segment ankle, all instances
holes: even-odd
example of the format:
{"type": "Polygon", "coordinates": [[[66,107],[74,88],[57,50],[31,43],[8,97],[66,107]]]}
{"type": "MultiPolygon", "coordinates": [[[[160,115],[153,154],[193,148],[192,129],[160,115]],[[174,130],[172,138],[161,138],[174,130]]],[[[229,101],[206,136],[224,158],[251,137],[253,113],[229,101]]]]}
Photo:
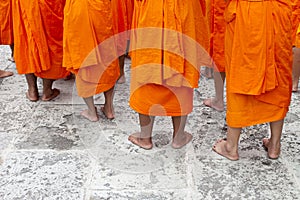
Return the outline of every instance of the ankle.
{"type": "Polygon", "coordinates": [[[226,142],[225,147],[227,152],[233,152],[237,153],[238,151],[238,145],[228,142],[226,142]]]}
{"type": "Polygon", "coordinates": [[[28,87],[28,92],[31,93],[38,93],[38,89],[34,87],[30,87],[29,89],[28,87]]]}

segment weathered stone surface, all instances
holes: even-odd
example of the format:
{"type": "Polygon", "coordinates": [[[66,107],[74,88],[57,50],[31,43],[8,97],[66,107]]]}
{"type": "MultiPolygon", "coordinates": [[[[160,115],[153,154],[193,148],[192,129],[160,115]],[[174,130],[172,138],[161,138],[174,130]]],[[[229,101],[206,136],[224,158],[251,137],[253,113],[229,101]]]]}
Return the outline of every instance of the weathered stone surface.
{"type": "MultiPolygon", "coordinates": [[[[266,152],[262,146],[262,139],[269,136],[270,132],[269,124],[263,124],[244,128],[241,135],[239,148],[240,160],[235,162],[230,162],[212,151],[212,147],[217,139],[226,137],[227,126],[225,120],[226,112],[218,112],[202,104],[203,99],[213,96],[214,92],[213,79],[200,78],[199,88],[195,89],[193,112],[189,115],[185,130],[193,135],[192,142],[182,149],[175,150],[171,146],[173,131],[171,117],[156,117],[153,130],[153,149],[149,151],[136,147],[128,141],[128,135],[140,131],[138,114],[130,108],[128,103],[130,95],[130,61],[126,60],[125,72],[126,76],[126,83],[115,85],[114,107],[115,115],[115,120],[108,120],[100,110],[104,102],[103,94],[99,94],[95,98],[96,107],[99,115],[99,121],[94,123],[89,121],[81,116],[80,112],[86,108],[82,99],[77,96],[74,80],[59,80],[55,82],[54,87],[59,88],[61,92],[60,96],[53,101],[45,102],[31,102],[24,96],[27,89],[25,77],[16,73],[15,65],[7,60],[10,55],[9,46],[0,46],[0,69],[7,69],[15,72],[14,76],[0,80],[0,199],[10,200],[37,199],[87,200],[114,199],[163,200],[238,199],[300,199],[300,118],[300,93],[293,93],[290,110],[285,121],[282,137],[282,150],[280,158],[274,161],[267,158],[266,152]]],[[[41,79],[38,79],[38,87],[41,95],[42,88],[41,79]]]]}
{"type": "Polygon", "coordinates": [[[7,155],[4,162],[0,167],[0,195],[2,199],[84,199],[84,185],[87,179],[87,175],[89,170],[90,162],[87,154],[67,152],[59,153],[52,151],[40,151],[36,152],[32,151],[27,151],[23,152],[12,152],[7,155]]]}

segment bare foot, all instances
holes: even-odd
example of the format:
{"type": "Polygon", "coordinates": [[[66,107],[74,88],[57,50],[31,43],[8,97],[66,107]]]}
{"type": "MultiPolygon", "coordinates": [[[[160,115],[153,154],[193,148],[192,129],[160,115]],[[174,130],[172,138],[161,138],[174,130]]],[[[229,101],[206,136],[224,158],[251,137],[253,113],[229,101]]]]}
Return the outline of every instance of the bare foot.
{"type": "Polygon", "coordinates": [[[209,99],[205,99],[203,102],[204,105],[212,108],[220,112],[224,111],[224,105],[223,101],[216,101],[216,99],[214,98],[207,98],[209,99]]]}
{"type": "Polygon", "coordinates": [[[81,114],[82,116],[89,120],[93,122],[95,122],[99,120],[96,110],[93,112],[88,109],[84,110],[81,112],[81,114]]]}
{"type": "Polygon", "coordinates": [[[119,84],[124,84],[126,81],[125,75],[124,75],[120,76],[120,77],[117,82],[119,84]]]}
{"type": "Polygon", "coordinates": [[[39,97],[37,92],[33,91],[35,92],[27,91],[26,94],[27,99],[28,99],[33,102],[34,102],[38,101],[39,97]]]}
{"type": "Polygon", "coordinates": [[[298,92],[298,82],[300,81],[296,80],[298,81],[293,80],[292,88],[292,92],[298,92]]]}
{"type": "Polygon", "coordinates": [[[114,115],[112,109],[108,109],[106,105],[104,105],[104,106],[100,108],[100,109],[107,119],[112,120],[114,119],[114,115]]]}
{"type": "Polygon", "coordinates": [[[0,78],[3,78],[8,77],[13,75],[13,72],[8,71],[0,70],[0,78]]]}
{"type": "Polygon", "coordinates": [[[187,144],[191,141],[193,137],[190,133],[186,132],[185,132],[181,134],[177,134],[173,139],[172,144],[171,146],[175,149],[179,149],[186,145],[187,144]]]}
{"type": "Polygon", "coordinates": [[[271,145],[270,143],[270,139],[266,138],[265,138],[261,141],[263,142],[263,146],[266,150],[268,153],[268,157],[271,159],[278,159],[278,158],[280,154],[280,144],[278,145],[271,145]]]}
{"type": "Polygon", "coordinates": [[[227,149],[229,148],[226,147],[227,141],[226,139],[221,139],[217,141],[214,145],[212,149],[217,153],[222,156],[232,161],[235,161],[239,159],[239,157],[238,152],[234,151],[233,152],[227,149]]]}
{"type": "Polygon", "coordinates": [[[14,57],[10,57],[9,59],[8,57],[8,61],[15,63],[13,62],[15,62],[14,57]]]}
{"type": "Polygon", "coordinates": [[[42,99],[42,101],[49,101],[55,98],[60,94],[60,90],[59,90],[55,88],[53,90],[52,88],[52,93],[50,94],[43,94],[42,99]]]}
{"type": "Polygon", "coordinates": [[[128,138],[129,141],[138,146],[146,150],[149,150],[153,148],[152,140],[151,136],[150,138],[144,138],[140,137],[141,135],[141,133],[133,133],[135,134],[131,134],[128,138]]]}

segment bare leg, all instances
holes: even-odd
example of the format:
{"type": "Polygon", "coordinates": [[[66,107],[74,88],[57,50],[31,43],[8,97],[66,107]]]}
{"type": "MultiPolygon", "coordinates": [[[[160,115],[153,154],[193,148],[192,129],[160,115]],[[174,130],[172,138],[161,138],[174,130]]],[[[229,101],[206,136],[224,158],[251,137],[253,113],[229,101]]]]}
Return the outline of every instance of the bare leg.
{"type": "Polygon", "coordinates": [[[89,120],[93,122],[95,122],[99,120],[98,117],[95,105],[94,104],[94,100],[92,95],[91,97],[85,98],[82,99],[85,101],[85,102],[88,108],[88,109],[82,111],[81,114],[84,117],[89,120]]]}
{"type": "Polygon", "coordinates": [[[107,91],[104,92],[105,99],[105,103],[103,107],[101,107],[101,110],[107,118],[112,120],[113,119],[114,119],[113,102],[114,91],[114,87],[113,87],[107,91]]]}
{"type": "Polygon", "coordinates": [[[225,72],[218,72],[214,71],[215,97],[213,98],[204,99],[203,104],[214,109],[218,111],[223,111],[224,109],[224,86],[225,76],[225,72]]]}
{"type": "Polygon", "coordinates": [[[239,159],[238,150],[238,144],[241,131],[241,128],[237,128],[229,127],[228,125],[227,139],[221,139],[217,141],[213,147],[213,149],[214,151],[222,156],[223,156],[230,160],[237,160],[239,159]]]}
{"type": "Polygon", "coordinates": [[[8,71],[0,70],[0,78],[5,78],[13,75],[13,72],[8,71]]]}
{"type": "Polygon", "coordinates": [[[43,93],[42,100],[45,101],[49,101],[53,99],[59,95],[60,93],[61,92],[57,89],[56,88],[52,89],[52,87],[54,80],[48,79],[43,79],[43,93]]]}
{"type": "Polygon", "coordinates": [[[292,75],[293,83],[292,90],[293,92],[297,92],[298,90],[298,86],[300,74],[300,48],[294,47],[293,50],[293,66],[292,70],[293,68],[292,75]]]}
{"type": "Polygon", "coordinates": [[[153,128],[154,118],[153,116],[143,115],[144,114],[139,114],[140,127],[141,131],[141,132],[136,133],[132,134],[128,137],[128,140],[132,142],[134,144],[138,146],[147,150],[151,149],[153,147],[152,140],[152,132],[153,128]]]}
{"type": "Polygon", "coordinates": [[[181,148],[187,144],[192,140],[192,135],[189,133],[184,131],[186,123],[187,117],[188,116],[179,116],[175,117],[172,117],[173,129],[174,129],[173,136],[172,147],[176,149],[181,148]]]}
{"type": "Polygon", "coordinates": [[[205,67],[204,74],[203,75],[207,78],[213,78],[212,73],[212,68],[208,67],[205,67]]]}
{"type": "Polygon", "coordinates": [[[126,79],[125,78],[124,67],[125,59],[125,55],[123,55],[119,57],[119,62],[120,72],[120,76],[118,80],[118,83],[121,84],[125,83],[126,79]]]}
{"type": "Polygon", "coordinates": [[[272,159],[276,159],[279,157],[280,153],[280,146],[281,148],[280,141],[282,132],[284,121],[283,119],[278,121],[272,122],[270,123],[271,135],[270,139],[264,138],[263,141],[263,146],[267,149],[268,153],[268,157],[272,159]]]}
{"type": "Polygon", "coordinates": [[[25,74],[26,79],[28,86],[28,91],[26,92],[26,96],[29,100],[34,102],[38,100],[39,98],[37,84],[37,77],[33,74],[25,74]]]}

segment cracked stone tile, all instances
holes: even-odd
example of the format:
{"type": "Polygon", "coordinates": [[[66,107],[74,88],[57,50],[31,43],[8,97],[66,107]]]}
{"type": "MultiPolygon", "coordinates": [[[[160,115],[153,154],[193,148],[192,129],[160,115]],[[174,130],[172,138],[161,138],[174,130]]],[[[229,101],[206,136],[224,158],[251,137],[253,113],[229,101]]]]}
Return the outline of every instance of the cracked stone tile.
{"type": "Polygon", "coordinates": [[[44,152],[13,152],[7,155],[2,165],[0,165],[0,196],[4,199],[84,199],[84,185],[87,179],[87,175],[89,168],[90,162],[87,155],[83,153],[59,153],[46,151],[44,152]]]}
{"type": "Polygon", "coordinates": [[[84,147],[81,142],[79,137],[76,133],[76,130],[68,130],[67,128],[47,127],[37,127],[34,131],[27,135],[17,138],[15,145],[16,149],[30,149],[28,150],[37,149],[43,149],[64,150],[74,150],[83,149],[84,147]]]}
{"type": "Polygon", "coordinates": [[[13,72],[14,72],[14,74],[13,76],[2,79],[2,83],[0,85],[0,95],[6,95],[9,97],[13,94],[19,97],[20,99],[25,100],[25,94],[27,90],[28,90],[26,81],[24,76],[17,73],[16,69],[6,69],[13,72]]]}
{"type": "MultiPolygon", "coordinates": [[[[185,200],[192,199],[191,195],[189,191],[179,189],[175,191],[165,190],[152,191],[146,190],[142,191],[138,190],[137,191],[133,190],[117,191],[112,190],[106,191],[93,191],[89,192],[91,193],[89,199],[92,200],[104,200],[111,199],[126,200],[130,199],[147,200],[171,200],[169,199],[176,200],[185,200]]],[[[199,197],[198,200],[200,199],[199,197]]]]}
{"type": "Polygon", "coordinates": [[[0,69],[5,70],[11,63],[12,62],[8,61],[8,57],[9,59],[11,55],[10,48],[8,45],[1,45],[0,48],[0,56],[1,54],[0,61],[0,69]]]}
{"type": "Polygon", "coordinates": [[[239,161],[234,162],[225,160],[216,160],[210,157],[204,156],[197,156],[197,161],[193,167],[193,177],[195,177],[195,182],[198,192],[199,192],[208,199],[298,199],[300,192],[294,177],[289,173],[287,167],[280,161],[261,162],[263,160],[239,161]]]}
{"type": "Polygon", "coordinates": [[[44,105],[40,104],[36,106],[35,110],[32,114],[31,118],[31,122],[27,124],[26,125],[30,126],[35,129],[35,128],[44,126],[47,127],[64,127],[64,123],[67,121],[66,117],[72,115],[73,113],[73,107],[69,105],[64,105],[50,104],[44,105]]]}
{"type": "Polygon", "coordinates": [[[12,131],[7,131],[5,132],[0,132],[0,154],[1,156],[1,152],[6,149],[11,145],[12,145],[12,142],[17,135],[13,133],[10,132],[12,131]]]}
{"type": "Polygon", "coordinates": [[[0,103],[0,107],[1,111],[0,116],[1,125],[0,127],[0,131],[5,131],[10,130],[17,129],[21,130],[25,125],[31,121],[30,117],[35,110],[35,105],[25,103],[19,95],[10,95],[8,96],[4,95],[0,95],[1,100],[0,103]]]}
{"type": "Polygon", "coordinates": [[[282,141],[281,146],[282,144],[281,153],[281,159],[285,161],[292,171],[295,177],[298,181],[299,189],[300,187],[300,148],[299,150],[300,142],[300,131],[296,131],[294,132],[285,132],[287,133],[283,134],[282,141]]]}
{"type": "Polygon", "coordinates": [[[113,129],[109,130],[110,129],[99,132],[99,131],[92,135],[85,138],[81,134],[80,136],[84,145],[93,158],[100,162],[105,163],[105,166],[111,167],[118,170],[129,172],[139,173],[151,171],[154,169],[161,168],[174,162],[178,162],[176,161],[183,156],[188,152],[192,150],[191,144],[184,148],[176,150],[171,147],[169,143],[170,139],[166,133],[161,134],[161,131],[158,135],[155,131],[153,139],[154,147],[151,151],[147,151],[140,148],[134,145],[128,141],[128,134],[121,131],[113,129]],[[120,162],[124,163],[120,166],[120,162]]]}
{"type": "Polygon", "coordinates": [[[144,160],[140,159],[135,159],[130,161],[120,157],[117,161],[119,165],[127,165],[126,169],[121,170],[117,168],[112,163],[109,167],[107,164],[107,160],[103,159],[99,163],[98,167],[94,168],[92,179],[89,188],[95,190],[142,190],[170,190],[175,191],[179,189],[188,189],[188,178],[187,167],[184,156],[177,159],[176,162],[170,163],[169,164],[167,159],[163,160],[158,158],[156,159],[152,159],[151,163],[147,162],[147,156],[143,154],[144,160]],[[140,166],[139,170],[131,171],[129,170],[130,166],[130,162],[133,166],[135,164],[140,166]],[[137,163],[142,162],[144,163],[137,163]]]}

